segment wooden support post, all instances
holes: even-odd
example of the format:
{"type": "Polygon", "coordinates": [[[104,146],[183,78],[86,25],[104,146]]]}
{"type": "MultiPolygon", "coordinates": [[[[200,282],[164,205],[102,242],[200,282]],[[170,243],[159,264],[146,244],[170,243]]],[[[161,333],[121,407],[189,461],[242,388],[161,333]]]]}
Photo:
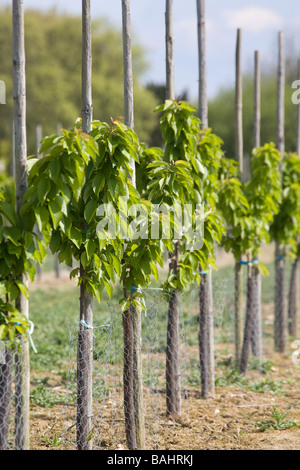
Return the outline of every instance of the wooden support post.
{"type": "MultiPolygon", "coordinates": [[[[212,272],[210,268],[207,274],[201,277],[203,284],[199,291],[200,297],[200,313],[202,308],[204,308],[208,316],[207,320],[208,324],[207,331],[207,335],[202,336],[199,332],[199,350],[208,350],[207,359],[208,362],[205,366],[208,376],[208,387],[202,390],[202,398],[215,397],[215,375],[214,344],[214,329],[213,306],[212,272]],[[207,347],[201,345],[201,341],[207,341],[207,347]],[[203,292],[206,288],[208,292],[203,292]],[[205,304],[201,306],[201,301],[205,304]]],[[[201,126],[203,130],[208,128],[208,112],[207,89],[207,74],[206,51],[206,29],[205,6],[205,0],[197,0],[197,12],[198,34],[198,54],[199,76],[199,117],[201,121],[201,126]]],[[[202,359],[199,364],[203,364],[202,359]]],[[[201,376],[203,375],[201,371],[201,376]]]]}
{"type": "MultiPolygon", "coordinates": [[[[78,372],[77,383],[77,442],[78,450],[92,450],[93,443],[92,438],[92,424],[93,406],[92,399],[93,377],[93,337],[91,329],[93,325],[93,295],[87,291],[83,282],[80,287],[80,330],[78,334],[78,359],[77,368],[78,372]]],[[[91,26],[91,13],[90,0],[82,0],[82,129],[87,134],[91,129],[92,113],[93,109],[92,102],[92,49],[91,26]]],[[[85,271],[82,265],[80,267],[80,278],[85,279],[85,271]]]]}
{"type": "MultiPolygon", "coordinates": [[[[275,307],[274,338],[276,351],[283,353],[286,347],[287,326],[285,294],[284,284],[285,272],[285,256],[284,247],[280,246],[280,242],[276,242],[275,253],[275,307]]],[[[284,109],[285,105],[285,65],[284,42],[284,33],[279,31],[278,42],[278,74],[277,97],[277,148],[283,159],[285,150],[285,133],[284,129],[285,117],[285,113],[284,109]]]]}
{"type": "MultiPolygon", "coordinates": [[[[25,47],[24,24],[24,4],[23,0],[13,0],[12,5],[13,27],[13,83],[14,105],[15,154],[16,196],[17,211],[20,217],[20,211],[23,201],[23,196],[27,189],[27,146],[26,123],[26,87],[25,64],[25,47]]],[[[22,344],[21,351],[16,357],[15,389],[16,399],[16,404],[15,423],[16,429],[15,444],[17,450],[29,450],[30,443],[29,432],[29,420],[30,384],[29,343],[25,339],[22,344]]],[[[24,315],[28,318],[29,314],[28,307],[28,299],[21,293],[16,301],[16,308],[24,315]]],[[[27,285],[28,281],[27,275],[24,273],[21,280],[27,285]]]]}
{"type": "MultiPolygon", "coordinates": [[[[243,146],[243,112],[242,81],[241,58],[242,36],[242,29],[237,29],[236,54],[236,73],[235,96],[235,146],[236,156],[239,164],[240,176],[243,183],[244,181],[244,169],[243,146]]],[[[238,260],[235,264],[235,355],[237,364],[239,364],[242,347],[243,335],[243,303],[242,299],[243,285],[243,280],[241,266],[238,260]]]]}
{"type": "MultiPolygon", "coordinates": [[[[145,445],[144,424],[143,372],[142,369],[142,340],[141,336],[142,326],[142,314],[132,303],[129,309],[123,313],[124,343],[124,368],[123,372],[124,380],[124,399],[125,421],[127,444],[129,449],[135,449],[143,450],[145,445]],[[132,397],[129,395],[133,393],[132,397]]],[[[134,103],[133,80],[131,29],[130,0],[122,0],[123,52],[124,82],[124,107],[125,123],[130,129],[134,130],[134,103]]],[[[131,159],[130,164],[132,172],[131,181],[136,188],[136,180],[135,161],[131,159]]]]}

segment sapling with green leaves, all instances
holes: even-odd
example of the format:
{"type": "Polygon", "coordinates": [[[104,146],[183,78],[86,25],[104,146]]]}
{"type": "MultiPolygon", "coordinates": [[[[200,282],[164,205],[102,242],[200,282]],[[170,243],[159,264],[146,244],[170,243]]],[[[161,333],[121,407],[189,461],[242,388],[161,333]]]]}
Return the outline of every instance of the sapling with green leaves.
{"type": "MultiPolygon", "coordinates": [[[[287,322],[284,281],[285,277],[285,260],[288,255],[295,260],[298,255],[298,248],[300,225],[300,163],[298,155],[294,154],[285,154],[282,160],[282,201],[278,212],[275,217],[270,229],[271,231],[271,238],[276,244],[275,262],[276,270],[275,305],[275,319],[274,328],[275,350],[279,352],[284,352],[286,347],[287,327],[287,322]]],[[[294,314],[291,313],[290,320],[292,324],[294,314]]],[[[290,293],[290,297],[294,297],[294,292],[290,293]]]]}
{"type": "Polygon", "coordinates": [[[258,268],[262,273],[266,273],[266,267],[260,262],[256,264],[257,256],[260,252],[261,246],[268,243],[270,239],[270,225],[278,211],[281,198],[281,178],[279,169],[280,155],[272,143],[254,150],[251,160],[251,179],[243,184],[236,175],[233,162],[227,177],[225,172],[222,186],[219,195],[218,205],[223,215],[228,227],[223,243],[226,250],[233,253],[236,263],[247,263],[247,296],[246,317],[241,355],[238,359],[238,363],[241,373],[246,372],[250,350],[250,343],[253,326],[253,291],[255,283],[254,278],[258,268]]]}
{"type": "MultiPolygon", "coordinates": [[[[177,415],[181,413],[180,386],[179,339],[179,293],[189,288],[195,281],[200,283],[200,276],[199,265],[204,272],[214,260],[214,241],[220,241],[222,234],[222,220],[214,211],[214,196],[208,192],[209,185],[213,186],[215,182],[214,177],[205,166],[205,159],[203,155],[210,156],[212,165],[213,155],[217,157],[214,147],[210,141],[209,134],[201,135],[199,118],[195,114],[195,109],[186,102],[171,100],[166,100],[164,104],[155,109],[161,113],[161,129],[164,145],[164,153],[154,151],[155,160],[148,165],[150,183],[147,188],[147,197],[153,204],[162,205],[169,208],[169,213],[176,212],[172,219],[173,237],[165,240],[165,246],[172,255],[170,260],[168,277],[163,287],[170,292],[167,339],[166,361],[167,415],[177,415]],[[176,233],[176,218],[186,210],[186,206],[190,206],[191,213],[189,226],[193,226],[197,217],[202,217],[196,210],[202,210],[203,239],[200,247],[191,248],[193,241],[186,226],[181,234],[176,233]]],[[[207,364],[206,350],[201,353],[201,362],[207,364]]],[[[203,373],[204,381],[201,388],[207,390],[208,384],[203,373]]],[[[199,226],[198,237],[201,233],[199,226]]]]}
{"type": "Polygon", "coordinates": [[[22,274],[28,274],[32,282],[34,280],[36,262],[41,263],[46,253],[46,248],[33,231],[33,226],[29,220],[23,221],[22,227],[17,212],[14,185],[13,183],[0,188],[0,316],[0,339],[5,346],[5,360],[0,367],[0,388],[1,392],[0,401],[0,450],[6,450],[8,445],[9,415],[11,399],[12,377],[13,351],[19,351],[18,347],[28,335],[29,322],[27,317],[17,309],[17,300],[21,294],[28,300],[29,294],[27,285],[22,282],[22,274]]]}

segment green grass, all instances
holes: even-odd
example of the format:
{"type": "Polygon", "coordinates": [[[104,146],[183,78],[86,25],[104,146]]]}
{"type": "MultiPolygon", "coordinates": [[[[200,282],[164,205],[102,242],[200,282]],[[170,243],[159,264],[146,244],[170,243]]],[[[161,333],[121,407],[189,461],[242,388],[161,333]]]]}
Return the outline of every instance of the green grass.
{"type": "MultiPolygon", "coordinates": [[[[49,290],[33,289],[30,298],[30,318],[34,324],[33,340],[38,353],[31,352],[31,369],[38,371],[53,371],[61,374],[65,372],[70,356],[76,357],[76,336],[79,320],[79,288],[75,287],[64,290],[47,289],[49,290]]],[[[112,364],[122,364],[123,345],[122,317],[118,303],[122,295],[122,290],[119,286],[114,292],[111,300],[105,294],[100,305],[95,299],[94,306],[95,346],[94,351],[94,358],[100,362],[108,361],[112,364]]],[[[216,343],[232,343],[234,338],[234,267],[226,267],[213,272],[214,311],[216,343]]],[[[167,312],[168,306],[160,291],[150,291],[147,295],[147,310],[143,315],[143,344],[147,353],[158,352],[164,353],[166,348],[167,312]]],[[[194,286],[190,293],[182,294],[181,299],[181,310],[180,323],[184,327],[182,341],[188,346],[198,345],[199,317],[198,313],[199,307],[198,286],[194,286]]],[[[271,275],[262,277],[262,293],[264,302],[272,300],[274,296],[274,267],[272,262],[268,267],[271,275]]],[[[220,382],[240,383],[241,378],[228,371],[227,378],[221,375],[220,382]]],[[[198,370],[188,366],[191,371],[190,383],[197,383],[198,370]]],[[[53,265],[53,259],[47,259],[48,267],[53,265]]],[[[290,266],[288,265],[286,280],[288,283],[290,266]]],[[[260,366],[266,368],[271,365],[265,364],[260,366]]],[[[256,367],[251,363],[249,368],[256,367]]]]}

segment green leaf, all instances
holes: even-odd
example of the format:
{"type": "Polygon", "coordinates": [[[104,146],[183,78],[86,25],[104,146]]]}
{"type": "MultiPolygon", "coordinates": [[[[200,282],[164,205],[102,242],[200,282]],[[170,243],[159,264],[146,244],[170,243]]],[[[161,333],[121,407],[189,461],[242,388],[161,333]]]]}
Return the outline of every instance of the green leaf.
{"type": "Polygon", "coordinates": [[[53,223],[54,229],[57,229],[60,222],[62,220],[63,214],[60,207],[60,204],[59,204],[54,200],[49,203],[49,209],[50,213],[53,223]]]}
{"type": "Polygon", "coordinates": [[[87,253],[87,259],[90,261],[97,247],[97,245],[95,241],[93,240],[88,240],[85,245],[86,255],[87,253]]]}
{"type": "Polygon", "coordinates": [[[87,223],[90,223],[91,221],[95,216],[97,208],[97,202],[94,200],[90,200],[86,205],[84,212],[84,217],[87,223]]]}
{"type": "Polygon", "coordinates": [[[39,201],[42,204],[45,200],[51,188],[51,184],[50,180],[47,176],[43,176],[39,181],[37,187],[37,193],[39,201]]]}

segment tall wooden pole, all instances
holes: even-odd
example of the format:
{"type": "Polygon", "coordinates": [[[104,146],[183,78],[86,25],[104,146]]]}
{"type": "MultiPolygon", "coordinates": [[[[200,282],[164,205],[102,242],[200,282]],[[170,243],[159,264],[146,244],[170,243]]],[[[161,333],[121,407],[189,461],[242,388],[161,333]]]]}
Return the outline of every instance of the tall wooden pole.
{"type": "Polygon", "coordinates": [[[174,39],[173,16],[173,0],[166,0],[165,24],[166,26],[166,99],[175,100],[175,93],[174,70],[174,39]]]}
{"type": "MultiPolygon", "coordinates": [[[[275,350],[279,352],[284,352],[286,345],[286,329],[287,325],[285,299],[284,285],[285,271],[285,256],[284,249],[278,241],[275,248],[275,287],[275,317],[274,328],[275,350]]],[[[283,32],[279,32],[278,41],[278,68],[277,101],[277,146],[282,158],[284,157],[285,147],[285,134],[284,130],[285,120],[285,113],[284,109],[285,103],[285,64],[284,41],[284,36],[283,32]]]]}
{"type": "MultiPolygon", "coordinates": [[[[290,280],[289,292],[288,301],[288,332],[291,337],[296,338],[298,333],[298,322],[299,300],[299,257],[296,257],[293,263],[292,268],[290,280]]],[[[296,139],[296,153],[300,159],[300,102],[297,105],[297,116],[296,139]]],[[[298,61],[298,76],[298,80],[300,80],[300,61],[298,61]]],[[[298,236],[298,244],[300,240],[298,236]]]]}
{"type": "MultiPolygon", "coordinates": [[[[14,106],[15,156],[16,196],[17,212],[20,214],[24,194],[27,189],[27,146],[26,123],[26,87],[25,64],[24,10],[24,4],[23,0],[13,0],[12,4],[13,26],[13,84],[14,106]]],[[[24,341],[22,345],[21,351],[16,358],[16,376],[15,380],[16,408],[15,420],[16,430],[16,450],[29,450],[30,443],[29,434],[29,407],[30,387],[29,374],[30,376],[29,357],[29,345],[28,341],[24,341]]],[[[29,314],[28,301],[24,295],[21,293],[16,301],[16,308],[24,315],[28,318],[29,314]]],[[[28,279],[25,273],[22,276],[22,281],[28,285],[28,279]]]]}
{"type": "MultiPolygon", "coordinates": [[[[167,415],[181,415],[181,398],[179,352],[179,290],[173,289],[169,302],[167,332],[166,359],[166,407],[167,415]]],[[[165,35],[166,57],[166,99],[175,100],[174,65],[174,40],[173,17],[173,0],[166,0],[165,7],[165,35]]],[[[174,251],[170,256],[170,266],[175,276],[177,276],[179,257],[179,243],[177,240],[174,251]]]]}
{"type": "MultiPolygon", "coordinates": [[[[201,323],[207,324],[207,333],[205,326],[203,329],[200,323],[199,340],[200,365],[203,370],[201,371],[202,385],[202,398],[214,397],[215,393],[214,352],[214,329],[213,304],[212,273],[210,268],[208,274],[201,274],[200,299],[200,316],[205,321],[201,323]],[[207,378],[207,385],[205,379],[207,378]]],[[[198,53],[199,75],[199,117],[201,121],[201,126],[203,130],[208,128],[208,112],[207,89],[207,74],[206,51],[206,29],[205,6],[205,0],[197,0],[198,38],[198,53]]]]}
{"type": "MultiPolygon", "coordinates": [[[[243,147],[243,127],[242,112],[243,108],[242,103],[242,83],[241,60],[241,50],[242,32],[239,28],[237,32],[236,53],[236,74],[235,107],[235,145],[236,155],[239,165],[241,180],[244,181],[243,147]]],[[[242,347],[243,337],[243,299],[242,295],[243,289],[243,283],[242,268],[239,260],[236,260],[235,267],[235,349],[236,363],[239,364],[242,347]]]]}
{"type": "MultiPolygon", "coordinates": [[[[92,427],[92,416],[93,412],[92,395],[93,355],[93,336],[92,332],[93,318],[93,298],[92,294],[88,293],[83,282],[80,286],[80,329],[78,333],[77,370],[77,446],[78,450],[92,450],[93,442],[91,437],[92,427]]],[[[92,49],[91,26],[91,15],[90,0],[82,0],[82,128],[83,132],[88,133],[91,129],[92,113],[93,109],[92,102],[92,49]]],[[[80,267],[80,275],[83,279],[86,275],[82,265],[80,267]]]]}
{"type": "MultiPolygon", "coordinates": [[[[124,355],[124,369],[123,373],[124,381],[124,397],[125,425],[128,449],[138,449],[143,450],[145,445],[144,422],[143,376],[142,367],[142,340],[141,336],[142,326],[142,313],[140,309],[131,304],[128,310],[123,313],[124,355]]],[[[123,49],[124,85],[124,111],[125,123],[130,129],[134,130],[134,104],[133,81],[132,52],[130,0],[122,0],[123,49]]],[[[131,181],[136,188],[136,178],[135,163],[133,158],[130,163],[132,172],[131,181]]]]}
{"type": "Polygon", "coordinates": [[[237,32],[236,53],[236,82],[235,105],[235,125],[236,133],[235,131],[236,143],[236,155],[238,159],[240,172],[242,180],[244,179],[244,172],[243,149],[243,99],[242,94],[243,90],[242,85],[242,80],[241,57],[242,35],[242,30],[238,28],[237,32]]]}
{"type": "MultiPolygon", "coordinates": [[[[253,331],[251,337],[252,353],[261,360],[262,358],[262,320],[261,297],[261,276],[259,271],[256,266],[253,266],[252,271],[254,279],[253,284],[253,331]]],[[[254,133],[253,138],[254,148],[259,148],[261,144],[261,72],[260,55],[259,51],[255,51],[254,58],[254,127],[254,133]]],[[[258,259],[258,254],[255,259],[258,259]]]]}

